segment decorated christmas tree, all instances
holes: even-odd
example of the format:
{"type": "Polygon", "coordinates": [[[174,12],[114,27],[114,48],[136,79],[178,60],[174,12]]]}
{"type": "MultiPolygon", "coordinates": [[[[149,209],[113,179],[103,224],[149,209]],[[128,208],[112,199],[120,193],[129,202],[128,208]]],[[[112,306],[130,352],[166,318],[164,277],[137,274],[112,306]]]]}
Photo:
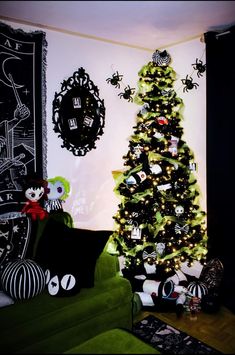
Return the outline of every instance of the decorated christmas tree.
{"type": "Polygon", "coordinates": [[[144,259],[153,257],[156,267],[167,273],[179,269],[182,262],[187,262],[191,266],[196,259],[202,263],[206,262],[207,246],[207,240],[205,214],[200,207],[200,192],[194,172],[196,166],[193,153],[183,138],[183,127],[181,127],[183,102],[174,88],[177,77],[176,73],[170,65],[171,58],[168,52],[156,50],[153,54],[152,60],[142,67],[138,74],[139,78],[137,91],[133,101],[141,107],[137,114],[133,135],[129,139],[129,149],[124,158],[124,170],[113,172],[115,183],[115,192],[120,199],[117,214],[113,216],[115,226],[110,245],[117,254],[124,256],[125,268],[133,271],[143,263],[144,259]]]}

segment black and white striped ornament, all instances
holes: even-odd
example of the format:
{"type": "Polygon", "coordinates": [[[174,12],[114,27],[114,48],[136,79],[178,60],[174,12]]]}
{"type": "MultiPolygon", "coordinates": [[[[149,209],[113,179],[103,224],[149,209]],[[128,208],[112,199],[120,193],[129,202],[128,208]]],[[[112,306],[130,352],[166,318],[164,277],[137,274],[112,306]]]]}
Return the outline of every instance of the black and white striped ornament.
{"type": "Polygon", "coordinates": [[[171,60],[171,58],[169,54],[166,50],[162,51],[157,50],[153,53],[152,58],[153,62],[157,64],[159,66],[165,66],[169,64],[171,60]]]}
{"type": "Polygon", "coordinates": [[[44,272],[42,268],[35,261],[28,259],[17,259],[6,264],[1,275],[1,283],[3,288],[6,293],[10,295],[13,299],[18,300],[28,299],[36,296],[41,293],[44,289],[46,284],[46,280],[44,272]]]}
{"type": "Polygon", "coordinates": [[[192,296],[197,297],[201,299],[204,295],[208,294],[208,289],[205,283],[202,282],[198,280],[196,281],[194,281],[190,282],[187,288],[188,292],[190,292],[192,296]]]}

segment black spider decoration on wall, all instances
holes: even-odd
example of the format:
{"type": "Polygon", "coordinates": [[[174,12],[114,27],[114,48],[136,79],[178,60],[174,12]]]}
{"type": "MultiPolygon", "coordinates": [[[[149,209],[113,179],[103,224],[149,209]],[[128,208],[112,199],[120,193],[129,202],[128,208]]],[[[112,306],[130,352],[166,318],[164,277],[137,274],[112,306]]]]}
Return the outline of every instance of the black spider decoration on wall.
{"type": "Polygon", "coordinates": [[[123,94],[122,92],[117,95],[120,96],[121,99],[122,97],[130,102],[130,101],[133,102],[133,100],[132,96],[135,92],[135,89],[134,88],[130,88],[129,84],[127,87],[126,85],[126,89],[125,87],[123,94]]]}
{"type": "Polygon", "coordinates": [[[199,85],[197,83],[193,83],[193,80],[191,76],[190,78],[187,74],[186,79],[181,79],[182,83],[186,86],[183,88],[183,92],[187,91],[188,93],[188,90],[192,90],[194,88],[196,88],[196,90],[199,85]]]}
{"type": "Polygon", "coordinates": [[[109,78],[106,79],[107,83],[109,83],[114,86],[116,87],[114,88],[120,88],[120,83],[119,83],[122,79],[123,75],[119,74],[117,70],[112,76],[113,77],[109,78]]]}
{"type": "Polygon", "coordinates": [[[200,60],[199,61],[197,57],[196,59],[196,63],[192,64],[193,67],[196,71],[197,69],[197,75],[198,77],[202,76],[202,73],[204,73],[206,69],[206,64],[202,64],[204,63],[200,60]]]}

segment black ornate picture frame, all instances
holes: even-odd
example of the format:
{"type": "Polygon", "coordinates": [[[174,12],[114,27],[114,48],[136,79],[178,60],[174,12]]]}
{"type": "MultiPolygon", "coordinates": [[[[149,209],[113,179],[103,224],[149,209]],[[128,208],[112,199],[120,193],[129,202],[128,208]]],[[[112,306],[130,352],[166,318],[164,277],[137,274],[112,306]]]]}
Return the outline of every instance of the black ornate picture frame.
{"type": "Polygon", "coordinates": [[[105,122],[105,111],[104,100],[100,100],[98,87],[91,81],[89,76],[81,66],[71,77],[70,77],[62,82],[60,93],[55,93],[53,104],[53,115],[52,119],[54,126],[54,130],[63,141],[62,148],[65,148],[72,152],[76,156],[84,156],[87,152],[96,147],[95,144],[96,140],[102,135],[105,122]]]}

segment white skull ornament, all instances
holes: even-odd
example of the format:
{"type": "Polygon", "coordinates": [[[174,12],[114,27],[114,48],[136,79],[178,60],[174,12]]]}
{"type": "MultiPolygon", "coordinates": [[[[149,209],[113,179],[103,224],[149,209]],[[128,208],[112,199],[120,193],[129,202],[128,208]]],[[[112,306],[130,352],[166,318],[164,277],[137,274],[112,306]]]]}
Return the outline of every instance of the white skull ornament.
{"type": "Polygon", "coordinates": [[[181,205],[179,205],[175,207],[175,212],[177,217],[178,217],[184,213],[184,207],[181,205]]]}

